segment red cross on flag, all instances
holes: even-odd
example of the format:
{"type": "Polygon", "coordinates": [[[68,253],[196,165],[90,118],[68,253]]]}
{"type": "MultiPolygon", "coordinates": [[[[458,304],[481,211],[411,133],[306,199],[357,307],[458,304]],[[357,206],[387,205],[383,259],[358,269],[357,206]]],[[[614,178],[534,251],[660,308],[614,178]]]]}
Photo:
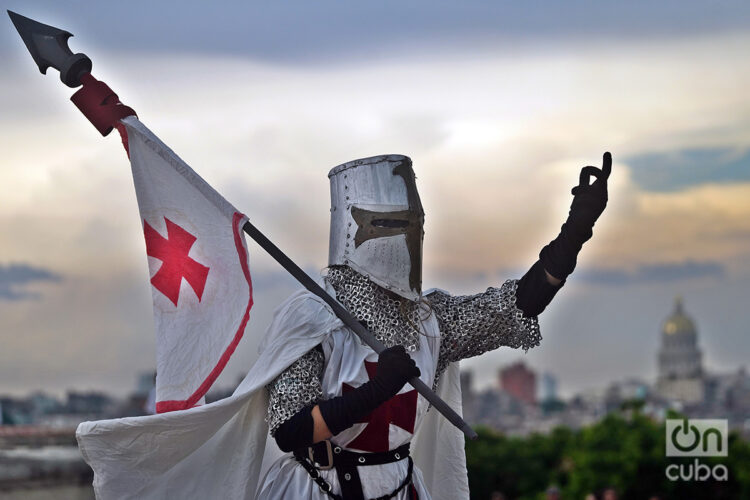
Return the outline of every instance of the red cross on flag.
{"type": "Polygon", "coordinates": [[[244,333],[253,301],[247,249],[242,228],[247,219],[199,176],[135,117],[131,116],[121,121],[125,124],[134,183],[144,232],[151,279],[157,350],[156,413],[185,409],[203,403],[205,394],[222,371],[244,333]]]}

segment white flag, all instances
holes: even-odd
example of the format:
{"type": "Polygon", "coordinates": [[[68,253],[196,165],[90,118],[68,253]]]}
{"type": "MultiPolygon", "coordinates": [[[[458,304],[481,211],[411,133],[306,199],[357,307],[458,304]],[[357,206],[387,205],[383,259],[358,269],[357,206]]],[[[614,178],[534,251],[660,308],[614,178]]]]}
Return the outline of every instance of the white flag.
{"type": "Polygon", "coordinates": [[[252,304],[252,289],[246,244],[242,227],[247,219],[199,176],[135,117],[128,117],[122,121],[126,125],[132,171],[145,239],[151,278],[157,350],[156,413],[186,409],[203,403],[205,394],[222,371],[244,333],[252,304]]]}

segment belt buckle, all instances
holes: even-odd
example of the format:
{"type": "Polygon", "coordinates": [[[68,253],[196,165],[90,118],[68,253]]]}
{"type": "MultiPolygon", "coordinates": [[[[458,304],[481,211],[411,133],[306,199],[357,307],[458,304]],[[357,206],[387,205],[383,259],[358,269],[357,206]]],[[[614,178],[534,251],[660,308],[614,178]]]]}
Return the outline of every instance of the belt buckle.
{"type": "Polygon", "coordinates": [[[323,466],[315,461],[313,447],[308,447],[308,457],[311,463],[312,463],[320,470],[329,470],[334,467],[333,460],[333,455],[331,442],[328,439],[324,441],[327,455],[327,465],[323,466]]]}

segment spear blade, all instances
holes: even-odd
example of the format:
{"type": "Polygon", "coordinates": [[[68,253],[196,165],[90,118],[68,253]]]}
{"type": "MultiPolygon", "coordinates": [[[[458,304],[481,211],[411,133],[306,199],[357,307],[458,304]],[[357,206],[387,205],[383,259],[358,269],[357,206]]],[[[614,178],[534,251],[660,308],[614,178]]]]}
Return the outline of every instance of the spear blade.
{"type": "Polygon", "coordinates": [[[9,16],[42,74],[46,74],[46,70],[50,67],[60,70],[60,80],[72,89],[81,85],[80,79],[83,74],[90,73],[92,68],[92,62],[86,55],[81,53],[73,54],[68,45],[68,39],[73,36],[70,32],[44,24],[8,10],[9,16]]]}

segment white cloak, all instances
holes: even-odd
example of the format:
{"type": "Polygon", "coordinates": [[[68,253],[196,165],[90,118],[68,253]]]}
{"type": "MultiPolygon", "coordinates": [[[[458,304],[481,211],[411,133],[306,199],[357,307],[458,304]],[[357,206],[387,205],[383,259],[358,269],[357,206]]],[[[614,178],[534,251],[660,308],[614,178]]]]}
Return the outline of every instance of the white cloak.
{"type": "MultiPolygon", "coordinates": [[[[299,290],[276,309],[257,361],[231,397],[206,405],[186,410],[147,416],[81,423],[76,434],[83,457],[94,471],[94,489],[98,499],[179,499],[190,498],[253,499],[258,491],[262,471],[266,471],[280,454],[273,441],[268,439],[268,429],[264,419],[267,411],[267,393],[264,387],[296,360],[336,331],[346,328],[322,300],[305,290],[299,290]]],[[[463,434],[433,409],[425,414],[415,434],[411,448],[415,465],[434,500],[455,500],[469,497],[468,482],[465,461],[463,434]]],[[[462,413],[458,364],[453,362],[442,375],[437,393],[456,411],[462,413]]]]}

